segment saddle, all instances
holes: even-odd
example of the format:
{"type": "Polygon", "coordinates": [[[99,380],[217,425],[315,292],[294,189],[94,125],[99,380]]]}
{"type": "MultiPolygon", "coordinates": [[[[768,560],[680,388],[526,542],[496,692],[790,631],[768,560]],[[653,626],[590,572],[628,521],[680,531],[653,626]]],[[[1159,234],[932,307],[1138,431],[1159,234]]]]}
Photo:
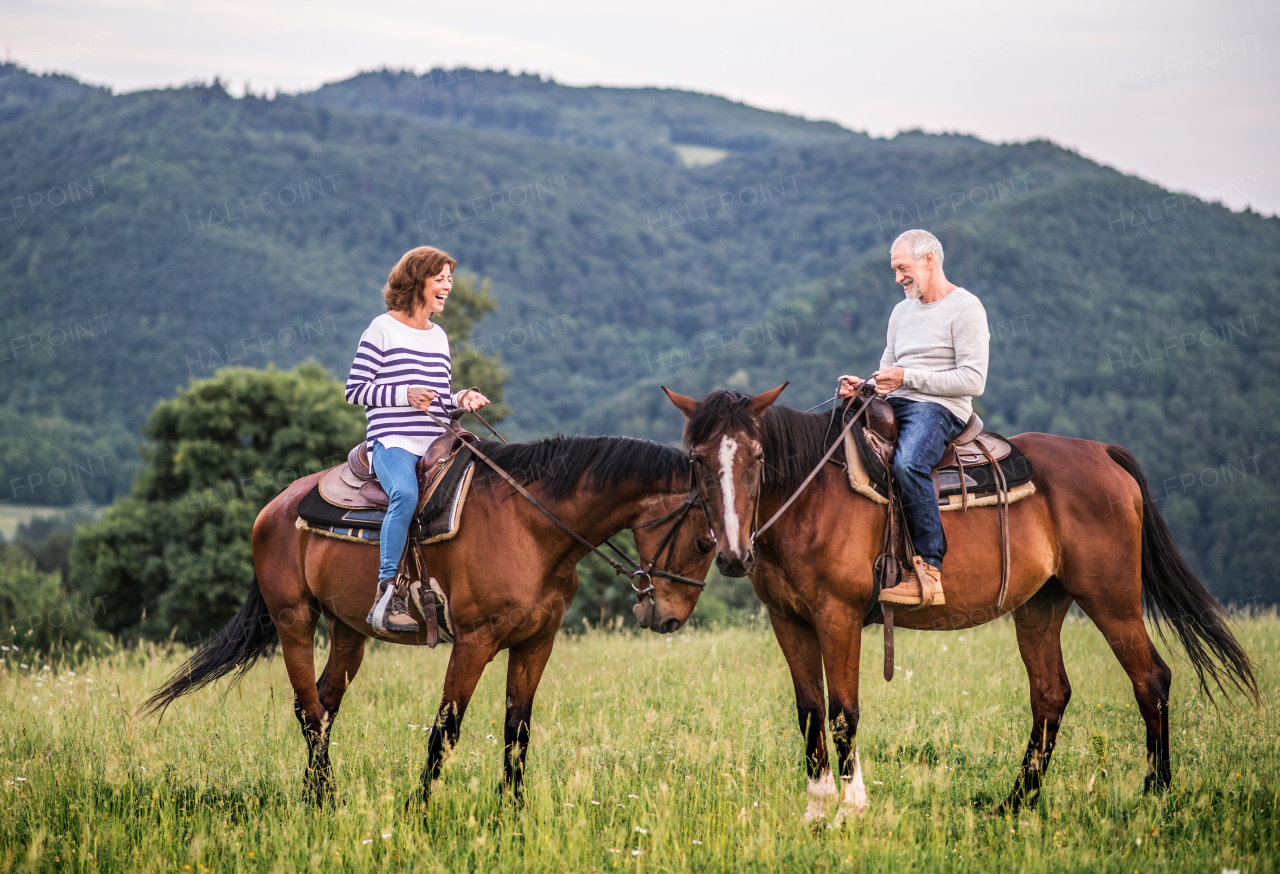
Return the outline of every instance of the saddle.
{"type": "MultiPolygon", "coordinates": [[[[329,504],[349,510],[387,510],[389,499],[373,470],[366,443],[361,442],[349,452],[347,462],[326,472],[319,485],[320,494],[329,504]]],[[[440,435],[430,445],[427,451],[418,461],[417,472],[419,487],[419,500],[417,511],[421,511],[452,460],[466,442],[475,441],[475,436],[461,429],[440,435]]]]}
{"type": "MultiPolygon", "coordinates": [[[[467,444],[477,438],[457,427],[435,439],[418,463],[419,498],[396,579],[396,588],[412,599],[426,623],[426,643],[430,648],[453,639],[447,597],[438,581],[430,574],[415,543],[428,544],[450,539],[456,534],[474,470],[475,460],[467,444]]],[[[378,545],[389,500],[371,466],[365,443],[351,449],[347,462],[327,472],[299,504],[297,526],[324,536],[378,545]]]]}
{"type": "MultiPolygon", "coordinates": [[[[930,474],[940,510],[958,509],[962,512],[973,506],[996,505],[999,513],[1002,566],[998,606],[1002,607],[1007,590],[1010,560],[1008,504],[1034,492],[1031,461],[1001,435],[985,430],[981,419],[974,412],[960,433],[950,442],[930,474]]],[[[914,551],[907,533],[896,484],[892,482],[893,459],[899,435],[893,407],[883,398],[875,397],[867,406],[864,428],[852,430],[846,439],[846,458],[852,488],[886,507],[887,518],[882,552],[876,562],[876,580],[885,588],[897,584],[903,555],[909,560],[914,551]]]]}
{"type": "MultiPolygon", "coordinates": [[[[978,495],[999,491],[1002,479],[1005,486],[1016,486],[1030,481],[1033,473],[1029,460],[1001,435],[985,430],[982,420],[974,412],[959,434],[947,446],[941,458],[930,473],[941,507],[954,503],[962,509],[970,505],[969,494],[978,495]],[[945,500],[953,494],[959,494],[961,498],[953,503],[945,500]]],[[[863,435],[871,452],[883,468],[891,470],[898,435],[896,420],[892,406],[882,398],[874,398],[868,407],[863,435]]],[[[873,464],[869,471],[875,490],[887,498],[887,477],[878,476],[873,464]]]]}

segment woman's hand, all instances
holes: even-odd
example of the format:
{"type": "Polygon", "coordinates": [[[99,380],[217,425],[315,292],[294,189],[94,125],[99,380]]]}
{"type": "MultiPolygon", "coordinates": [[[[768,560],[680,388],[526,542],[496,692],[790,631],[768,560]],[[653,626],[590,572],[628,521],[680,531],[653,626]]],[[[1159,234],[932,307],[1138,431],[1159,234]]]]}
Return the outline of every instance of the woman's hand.
{"type": "Polygon", "coordinates": [[[458,406],[465,410],[474,411],[490,403],[490,400],[477,390],[473,389],[469,389],[462,394],[458,400],[458,406]]]}
{"type": "Polygon", "coordinates": [[[409,403],[412,407],[426,412],[438,396],[436,392],[430,389],[421,387],[410,387],[406,390],[409,403]]]}

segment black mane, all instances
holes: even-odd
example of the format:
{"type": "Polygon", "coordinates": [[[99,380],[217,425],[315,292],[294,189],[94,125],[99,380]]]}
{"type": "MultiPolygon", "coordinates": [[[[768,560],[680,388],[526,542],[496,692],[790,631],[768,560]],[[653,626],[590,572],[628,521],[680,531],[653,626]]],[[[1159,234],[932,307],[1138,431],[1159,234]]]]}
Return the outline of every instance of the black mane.
{"type": "Polygon", "coordinates": [[[744,431],[762,444],[765,458],[765,474],[763,490],[772,496],[778,497],[790,495],[813,469],[839,431],[840,424],[833,424],[830,414],[810,414],[775,404],[766,410],[763,416],[757,418],[750,409],[751,396],[735,391],[716,391],[701,400],[685,426],[685,449],[715,440],[727,431],[744,431]]]}
{"type": "MultiPolygon", "coordinates": [[[[479,449],[525,486],[537,482],[550,500],[560,500],[568,496],[586,474],[586,486],[596,491],[608,491],[629,482],[657,483],[665,489],[676,490],[689,480],[689,458],[678,450],[652,441],[625,437],[605,436],[589,437],[557,435],[532,442],[503,444],[480,440],[479,449]]],[[[500,478],[487,464],[477,462],[474,478],[479,483],[500,478]]]]}

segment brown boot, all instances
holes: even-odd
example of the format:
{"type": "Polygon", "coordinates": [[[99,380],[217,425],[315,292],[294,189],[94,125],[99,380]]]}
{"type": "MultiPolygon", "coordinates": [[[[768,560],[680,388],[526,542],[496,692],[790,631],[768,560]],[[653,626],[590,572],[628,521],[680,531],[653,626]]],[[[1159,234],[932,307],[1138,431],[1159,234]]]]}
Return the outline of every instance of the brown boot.
{"type": "Polygon", "coordinates": [[[387,632],[399,634],[406,633],[413,634],[418,632],[419,626],[408,610],[406,599],[398,594],[393,580],[385,580],[379,582],[378,597],[366,620],[379,633],[387,632]]]}
{"type": "Polygon", "coordinates": [[[904,575],[898,584],[888,589],[882,590],[878,599],[880,603],[912,607],[941,606],[945,604],[940,578],[940,570],[925,562],[918,555],[912,558],[913,569],[904,575]]]}
{"type": "Polygon", "coordinates": [[[911,570],[904,573],[897,584],[890,588],[884,589],[879,594],[878,601],[883,604],[902,606],[920,606],[922,602],[922,591],[920,583],[915,572],[911,570]]]}
{"type": "Polygon", "coordinates": [[[941,570],[926,562],[916,555],[913,559],[913,567],[922,587],[922,606],[945,606],[945,599],[941,582],[941,570]]]}

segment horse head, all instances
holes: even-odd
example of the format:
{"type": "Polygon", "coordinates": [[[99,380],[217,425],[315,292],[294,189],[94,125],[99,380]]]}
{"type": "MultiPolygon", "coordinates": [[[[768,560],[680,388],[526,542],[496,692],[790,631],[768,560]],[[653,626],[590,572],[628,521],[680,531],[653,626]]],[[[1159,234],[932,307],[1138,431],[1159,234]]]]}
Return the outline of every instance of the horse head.
{"type": "Polygon", "coordinates": [[[640,626],[662,634],[673,633],[685,625],[696,606],[711,564],[714,544],[706,512],[698,491],[694,490],[672,506],[670,495],[651,505],[661,514],[652,518],[637,520],[632,529],[643,570],[632,580],[639,597],[632,610],[640,626]]]}
{"type": "Polygon", "coordinates": [[[764,413],[777,399],[786,387],[785,383],[776,388],[754,396],[731,391],[717,391],[698,401],[663,388],[673,403],[686,417],[684,444],[690,456],[698,486],[716,543],[716,565],[722,574],[732,577],[746,576],[754,562],[754,531],[757,520],[759,495],[764,473],[764,448],[761,436],[761,420],[764,413]]]}

